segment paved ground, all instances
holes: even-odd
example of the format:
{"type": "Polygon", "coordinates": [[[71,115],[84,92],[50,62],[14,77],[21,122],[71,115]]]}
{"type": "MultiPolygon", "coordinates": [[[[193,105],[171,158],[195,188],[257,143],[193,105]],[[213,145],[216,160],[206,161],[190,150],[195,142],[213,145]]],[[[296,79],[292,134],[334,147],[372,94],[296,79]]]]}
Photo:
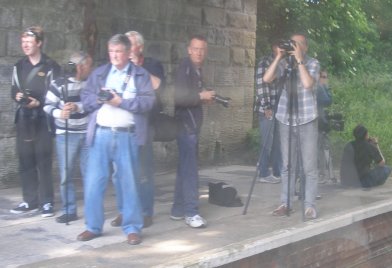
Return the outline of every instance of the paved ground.
{"type": "Polygon", "coordinates": [[[176,222],[169,219],[169,214],[174,186],[174,174],[170,173],[157,175],[156,214],[153,225],[143,231],[143,244],[136,246],[130,246],[125,241],[125,237],[120,228],[110,227],[110,220],[115,217],[116,213],[113,189],[109,187],[106,198],[106,220],[103,236],[88,242],[78,242],[75,237],[84,230],[82,192],[82,185],[78,187],[80,219],[67,225],[56,223],[54,218],[42,218],[38,213],[22,216],[12,215],[8,211],[20,201],[20,188],[0,190],[0,267],[6,267],[179,267],[212,267],[224,263],[229,259],[235,259],[252,253],[250,249],[264,251],[304,237],[301,230],[305,230],[307,235],[311,227],[314,234],[345,224],[370,213],[381,213],[391,206],[392,181],[388,181],[385,186],[366,191],[359,189],[342,189],[336,184],[320,185],[319,191],[323,198],[318,203],[320,213],[317,220],[303,223],[299,201],[294,206],[295,212],[289,217],[276,218],[269,214],[279,203],[280,184],[276,185],[256,183],[247,214],[243,216],[243,207],[232,208],[220,207],[208,203],[208,181],[224,181],[234,185],[245,203],[255,171],[254,167],[234,165],[230,166],[214,167],[201,170],[201,213],[208,221],[208,229],[191,229],[182,221],[176,222]]]}

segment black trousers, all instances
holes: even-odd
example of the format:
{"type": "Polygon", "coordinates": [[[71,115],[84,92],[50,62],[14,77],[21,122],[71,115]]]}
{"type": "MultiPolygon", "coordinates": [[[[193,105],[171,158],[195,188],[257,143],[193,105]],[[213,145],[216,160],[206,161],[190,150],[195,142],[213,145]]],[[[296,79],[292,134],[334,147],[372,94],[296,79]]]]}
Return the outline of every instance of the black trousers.
{"type": "Polygon", "coordinates": [[[17,123],[17,149],[19,160],[19,174],[22,186],[23,200],[28,203],[31,208],[39,206],[48,203],[53,203],[54,196],[53,192],[52,171],[52,162],[53,138],[51,134],[48,130],[46,118],[44,117],[39,117],[31,124],[27,127],[28,122],[22,120],[17,123]]]}

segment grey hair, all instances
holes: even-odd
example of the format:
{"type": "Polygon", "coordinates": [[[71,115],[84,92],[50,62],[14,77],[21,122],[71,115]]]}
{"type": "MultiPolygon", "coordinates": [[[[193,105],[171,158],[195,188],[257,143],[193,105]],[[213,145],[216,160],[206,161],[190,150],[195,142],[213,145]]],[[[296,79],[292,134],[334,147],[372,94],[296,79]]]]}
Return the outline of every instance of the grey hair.
{"type": "Polygon", "coordinates": [[[77,51],[72,53],[69,59],[69,62],[71,62],[77,65],[85,63],[87,58],[90,57],[89,54],[83,51],[77,51]]]}
{"type": "Polygon", "coordinates": [[[116,34],[109,39],[108,44],[120,45],[118,44],[124,45],[126,50],[129,51],[131,47],[131,43],[127,36],[123,34],[116,34]]]}
{"type": "Polygon", "coordinates": [[[136,39],[137,44],[140,45],[144,45],[144,37],[139,32],[135,31],[129,31],[124,34],[128,37],[132,37],[133,35],[136,39]]]}

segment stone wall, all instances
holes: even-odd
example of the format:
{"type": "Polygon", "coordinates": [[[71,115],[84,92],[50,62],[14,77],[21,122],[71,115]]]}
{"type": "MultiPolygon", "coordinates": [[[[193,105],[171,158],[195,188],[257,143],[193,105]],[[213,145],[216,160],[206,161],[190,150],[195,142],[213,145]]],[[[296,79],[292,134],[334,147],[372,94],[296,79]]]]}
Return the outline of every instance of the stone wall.
{"type": "MultiPolygon", "coordinates": [[[[15,133],[13,123],[13,117],[15,106],[10,100],[9,94],[11,70],[13,64],[22,56],[19,44],[19,34],[25,28],[32,25],[42,25],[46,34],[44,52],[62,64],[70,51],[82,49],[90,51],[98,65],[106,60],[106,43],[109,37],[116,33],[123,33],[129,30],[141,31],[146,40],[145,54],[161,60],[164,65],[168,83],[164,97],[167,111],[173,112],[172,91],[172,78],[180,58],[186,55],[186,42],[193,33],[205,34],[209,44],[209,54],[204,73],[207,84],[220,94],[232,98],[229,109],[216,104],[205,108],[205,120],[201,135],[200,158],[202,164],[233,160],[237,158],[245,140],[246,132],[251,128],[253,97],[256,31],[256,10],[257,0],[118,0],[17,0],[0,0],[0,115],[1,121],[0,148],[2,152],[0,156],[0,187],[10,186],[16,181],[17,161],[15,150],[15,133]]],[[[174,142],[154,144],[158,167],[174,168],[176,162],[176,147],[174,142]]]]}

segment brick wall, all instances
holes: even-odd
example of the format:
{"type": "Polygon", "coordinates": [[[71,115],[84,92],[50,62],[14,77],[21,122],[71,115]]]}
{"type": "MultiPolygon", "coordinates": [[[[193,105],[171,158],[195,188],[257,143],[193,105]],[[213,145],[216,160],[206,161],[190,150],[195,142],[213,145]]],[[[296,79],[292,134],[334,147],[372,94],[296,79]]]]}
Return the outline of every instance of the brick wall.
{"type": "MultiPolygon", "coordinates": [[[[90,51],[98,63],[106,60],[106,43],[109,37],[116,33],[123,33],[129,30],[137,30],[146,37],[146,55],[160,59],[164,65],[169,84],[165,94],[166,110],[173,112],[171,81],[179,59],[186,55],[186,41],[192,33],[202,33],[207,37],[209,45],[209,55],[205,71],[207,84],[220,94],[233,98],[230,108],[226,109],[218,105],[214,105],[205,109],[205,120],[201,136],[200,160],[204,164],[214,161],[227,161],[237,157],[252,122],[253,87],[256,20],[256,0],[118,0],[21,0],[17,1],[0,0],[0,123],[1,127],[0,142],[0,187],[8,187],[16,182],[17,161],[15,151],[15,135],[13,123],[14,105],[9,98],[10,78],[12,65],[22,56],[19,44],[19,34],[25,28],[32,25],[41,25],[47,34],[43,51],[60,63],[64,63],[69,51],[82,49],[90,51]]],[[[155,143],[155,150],[158,167],[174,167],[176,163],[176,145],[172,143],[155,143]]]]}
{"type": "Polygon", "coordinates": [[[220,268],[252,268],[256,267],[269,268],[326,267],[337,268],[355,267],[366,268],[374,268],[391,267],[392,263],[392,212],[373,217],[337,230],[332,231],[318,235],[306,240],[291,244],[222,266],[220,268]]]}

